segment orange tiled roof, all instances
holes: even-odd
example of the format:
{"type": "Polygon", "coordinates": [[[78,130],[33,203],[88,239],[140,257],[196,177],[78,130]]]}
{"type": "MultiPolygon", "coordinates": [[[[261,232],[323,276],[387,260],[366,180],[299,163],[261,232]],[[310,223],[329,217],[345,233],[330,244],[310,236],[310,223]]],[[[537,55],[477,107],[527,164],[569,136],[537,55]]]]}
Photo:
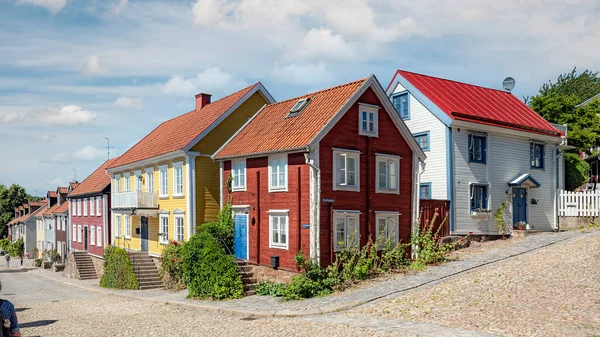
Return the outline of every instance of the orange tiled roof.
{"type": "Polygon", "coordinates": [[[24,206],[22,204],[20,207],[19,205],[19,210],[22,211],[24,210],[24,206]]]}
{"type": "Polygon", "coordinates": [[[58,187],[59,193],[62,194],[67,194],[68,192],[68,187],[58,187]]]}
{"type": "Polygon", "coordinates": [[[42,207],[29,214],[22,217],[21,222],[24,222],[30,219],[31,217],[39,215],[43,213],[44,213],[44,207],[42,207]]]}
{"type": "Polygon", "coordinates": [[[242,129],[221,149],[215,154],[215,158],[220,158],[296,148],[306,146],[357,91],[365,82],[367,78],[359,80],[331,88],[268,105],[242,129]],[[286,118],[291,109],[300,99],[311,97],[310,101],[298,116],[286,118]]]}
{"type": "Polygon", "coordinates": [[[42,213],[42,215],[46,216],[47,215],[52,215],[52,214],[58,207],[58,203],[55,204],[42,213]]]}
{"type": "Polygon", "coordinates": [[[111,180],[110,176],[105,172],[107,167],[116,161],[119,158],[114,158],[106,161],[97,169],[78,185],[79,186],[68,194],[68,197],[98,193],[102,191],[110,184],[111,180]]]}
{"type": "Polygon", "coordinates": [[[66,213],[66,212],[68,209],[68,202],[64,201],[66,202],[62,202],[60,206],[56,208],[53,212],[55,214],[62,213],[66,213]]]}
{"type": "Polygon", "coordinates": [[[256,83],[252,85],[209,104],[198,111],[194,110],[182,115],[162,123],[126,152],[107,168],[112,168],[124,165],[182,149],[212,124],[224,113],[234,105],[246,94],[256,87],[260,83],[256,83]]]}
{"type": "Polygon", "coordinates": [[[47,201],[45,199],[41,201],[35,201],[29,202],[29,205],[32,206],[42,206],[47,205],[47,201]]]}
{"type": "Polygon", "coordinates": [[[48,193],[49,197],[53,198],[57,197],[57,195],[56,191],[48,191],[48,193]]]}

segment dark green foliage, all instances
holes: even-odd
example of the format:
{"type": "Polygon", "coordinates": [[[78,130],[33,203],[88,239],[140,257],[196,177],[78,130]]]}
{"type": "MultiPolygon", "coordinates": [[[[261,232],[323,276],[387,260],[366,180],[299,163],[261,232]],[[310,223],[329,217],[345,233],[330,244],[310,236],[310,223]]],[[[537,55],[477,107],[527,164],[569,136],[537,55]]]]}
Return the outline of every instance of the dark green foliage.
{"type": "Polygon", "coordinates": [[[588,174],[590,170],[590,165],[584,160],[580,159],[579,155],[571,153],[565,153],[565,171],[566,175],[565,180],[565,188],[570,191],[572,191],[582,186],[589,178],[588,174]]]}
{"type": "Polygon", "coordinates": [[[6,251],[7,251],[10,246],[11,243],[9,239],[7,238],[3,239],[0,239],[0,249],[6,251]]]}
{"type": "Polygon", "coordinates": [[[185,289],[183,282],[183,263],[182,254],[183,244],[173,241],[168,246],[163,249],[161,267],[159,271],[159,275],[166,289],[177,290],[185,289]]]}
{"type": "Polygon", "coordinates": [[[598,77],[598,72],[593,72],[587,69],[578,75],[575,67],[570,73],[561,74],[554,83],[550,81],[541,85],[540,91],[540,95],[546,95],[550,93],[555,93],[566,96],[575,96],[580,103],[597,94],[600,93],[600,77],[598,77]]]}
{"type": "Polygon", "coordinates": [[[30,196],[25,192],[24,188],[16,184],[12,184],[10,187],[0,184],[0,237],[5,238],[8,232],[6,224],[14,219],[14,209],[19,206],[28,201],[38,201],[42,198],[30,196]]]}
{"type": "Polygon", "coordinates": [[[239,298],[243,297],[244,288],[237,270],[234,256],[226,254],[225,250],[218,240],[207,231],[200,231],[199,233],[191,237],[189,241],[185,244],[182,251],[183,263],[183,279],[188,289],[188,296],[194,298],[220,300],[227,299],[239,298]]]}
{"type": "Polygon", "coordinates": [[[105,288],[128,289],[139,289],[139,284],[130,261],[126,250],[111,245],[104,247],[104,273],[100,281],[100,286],[105,288]]]}
{"type": "Polygon", "coordinates": [[[217,239],[218,242],[226,246],[226,253],[231,254],[233,253],[234,245],[234,226],[232,214],[231,205],[227,203],[220,211],[216,222],[212,222],[203,224],[199,227],[198,232],[207,232],[217,239]]]}
{"type": "Polygon", "coordinates": [[[34,263],[35,267],[41,267],[42,261],[40,258],[36,258],[35,260],[34,258],[34,263]]]}
{"type": "Polygon", "coordinates": [[[23,256],[24,252],[24,243],[22,238],[19,238],[19,239],[13,242],[9,246],[7,251],[10,256],[15,258],[23,256]]]}
{"type": "Polygon", "coordinates": [[[282,283],[277,283],[269,281],[264,281],[255,286],[254,290],[257,295],[266,296],[283,297],[286,285],[282,283]]]}
{"type": "Polygon", "coordinates": [[[425,225],[425,229],[419,231],[411,236],[411,244],[414,248],[417,256],[411,267],[418,270],[422,269],[427,265],[440,263],[447,260],[446,255],[459,244],[467,238],[463,238],[459,241],[444,244],[439,234],[440,229],[443,227],[443,223],[447,221],[447,216],[442,222],[434,233],[433,230],[433,225],[439,215],[436,210],[433,217],[428,224],[425,225]]]}

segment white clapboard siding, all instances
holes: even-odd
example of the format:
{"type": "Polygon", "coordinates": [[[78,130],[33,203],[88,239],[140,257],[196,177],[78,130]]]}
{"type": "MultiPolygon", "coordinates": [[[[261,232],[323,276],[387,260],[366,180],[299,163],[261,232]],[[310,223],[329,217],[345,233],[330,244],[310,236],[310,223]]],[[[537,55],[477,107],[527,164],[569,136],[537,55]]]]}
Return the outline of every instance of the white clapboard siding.
{"type": "MultiPolygon", "coordinates": [[[[410,119],[404,121],[412,134],[429,131],[430,135],[430,150],[425,152],[427,158],[425,162],[425,170],[420,178],[421,183],[431,183],[431,189],[432,199],[448,199],[447,184],[447,168],[446,163],[447,159],[446,140],[446,127],[441,121],[413,96],[409,94],[409,99],[410,119]]],[[[405,91],[404,87],[399,83],[393,93],[405,91]]]]}
{"type": "Polygon", "coordinates": [[[559,193],[559,216],[566,217],[594,217],[600,215],[600,191],[591,191],[573,192],[561,190],[559,193]]]}

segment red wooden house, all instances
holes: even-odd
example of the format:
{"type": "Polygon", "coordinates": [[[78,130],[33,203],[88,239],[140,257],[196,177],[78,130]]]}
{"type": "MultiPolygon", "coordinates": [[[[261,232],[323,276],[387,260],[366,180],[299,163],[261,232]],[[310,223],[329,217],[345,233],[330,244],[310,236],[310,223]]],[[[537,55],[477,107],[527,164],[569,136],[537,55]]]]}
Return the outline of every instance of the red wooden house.
{"type": "Polygon", "coordinates": [[[336,252],[353,240],[363,245],[371,238],[375,239],[382,235],[405,241],[409,239],[412,224],[418,216],[418,183],[419,164],[425,159],[425,155],[392,105],[376,77],[372,75],[367,78],[288,100],[264,106],[220,149],[213,155],[213,159],[221,162],[221,184],[223,200],[231,200],[234,214],[236,257],[257,264],[295,270],[293,257],[301,250],[314,261],[324,266],[332,262],[336,252]]]}

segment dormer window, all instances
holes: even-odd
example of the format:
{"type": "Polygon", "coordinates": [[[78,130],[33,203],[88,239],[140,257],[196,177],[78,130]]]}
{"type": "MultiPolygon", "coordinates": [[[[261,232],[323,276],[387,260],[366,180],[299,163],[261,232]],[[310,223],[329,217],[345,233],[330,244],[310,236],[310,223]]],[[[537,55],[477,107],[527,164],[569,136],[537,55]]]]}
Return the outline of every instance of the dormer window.
{"type": "Polygon", "coordinates": [[[293,117],[294,117],[300,114],[300,113],[307,105],[310,101],[310,98],[303,98],[305,99],[300,99],[292,108],[286,118],[293,117]]]}
{"type": "Polygon", "coordinates": [[[376,137],[378,136],[378,111],[379,107],[374,105],[359,103],[359,135],[362,135],[376,137]]]}

